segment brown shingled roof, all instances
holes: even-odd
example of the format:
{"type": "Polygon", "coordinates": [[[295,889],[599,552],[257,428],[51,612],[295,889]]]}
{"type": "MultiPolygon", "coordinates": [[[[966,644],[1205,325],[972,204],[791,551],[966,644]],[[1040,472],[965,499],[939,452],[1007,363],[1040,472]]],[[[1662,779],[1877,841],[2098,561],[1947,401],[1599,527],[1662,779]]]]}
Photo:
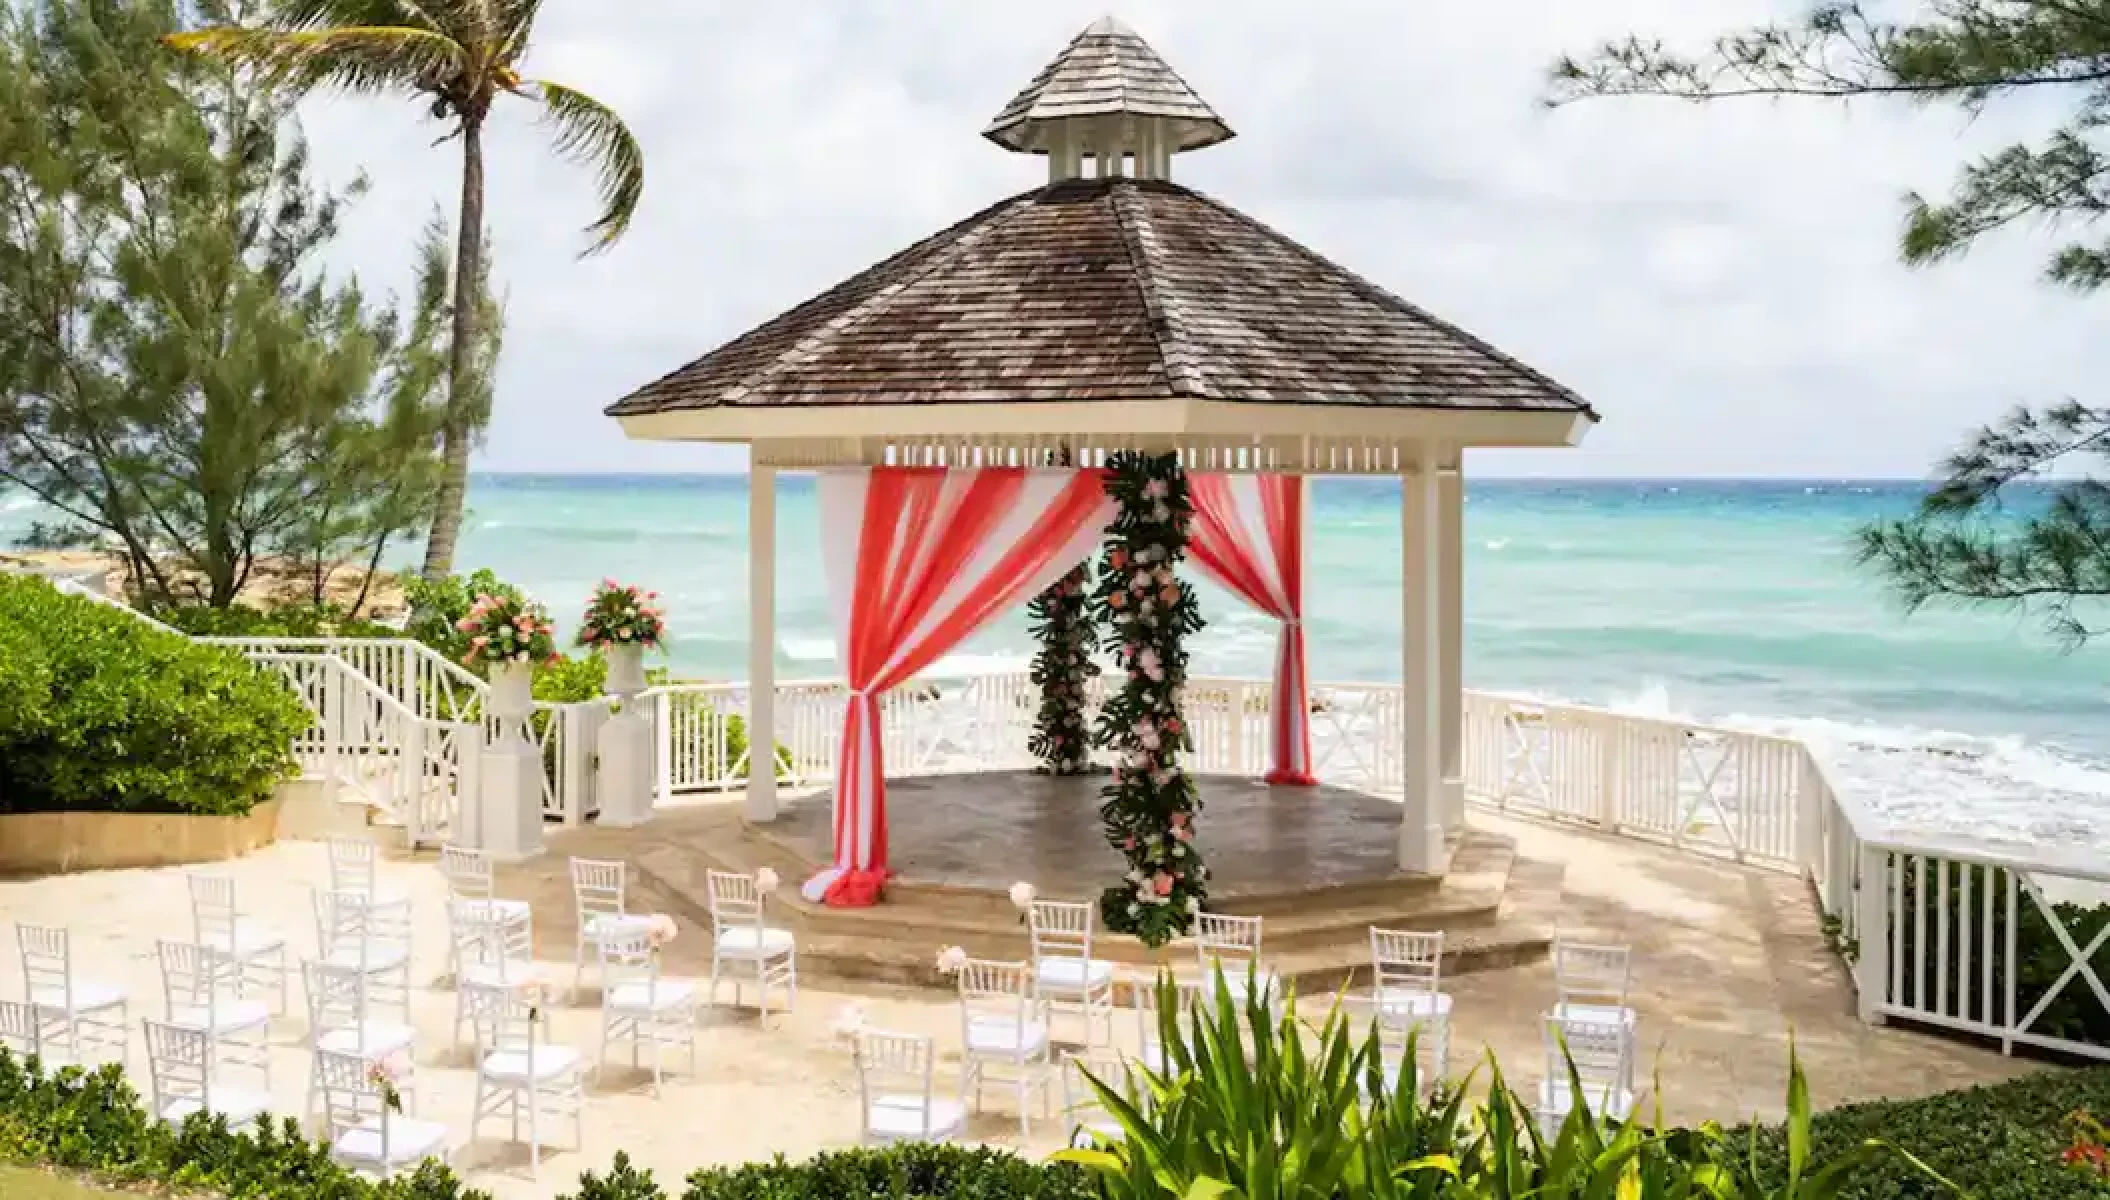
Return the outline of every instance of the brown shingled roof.
{"type": "Polygon", "coordinates": [[[1121,115],[1169,118],[1170,150],[1191,150],[1213,145],[1236,136],[1217,114],[1135,31],[1109,16],[1086,28],[993,119],[983,135],[1012,151],[1046,153],[1046,132],[1052,123],[1081,118],[1121,115]]]}
{"type": "Polygon", "coordinates": [[[1169,182],[1110,178],[1062,182],[1009,198],[925,240],[632,394],[607,410],[614,416],[725,406],[993,403],[1188,398],[1233,402],[1589,412],[1575,392],[1213,199],[1169,182]]]}

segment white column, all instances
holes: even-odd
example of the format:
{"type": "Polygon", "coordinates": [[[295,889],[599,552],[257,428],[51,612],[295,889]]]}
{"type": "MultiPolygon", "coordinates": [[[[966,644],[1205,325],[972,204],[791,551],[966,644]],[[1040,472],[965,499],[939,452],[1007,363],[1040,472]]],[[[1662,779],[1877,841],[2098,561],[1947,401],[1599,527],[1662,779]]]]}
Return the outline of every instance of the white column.
{"type": "Polygon", "coordinates": [[[749,748],[749,769],[744,815],[751,822],[771,822],[777,817],[777,783],[774,768],[776,742],[774,716],[775,603],[774,598],[776,537],[775,506],[776,468],[751,462],[749,508],[750,574],[750,660],[746,734],[749,748]]]}
{"type": "Polygon", "coordinates": [[[1440,685],[1442,696],[1441,763],[1444,825],[1449,828],[1462,827],[1465,817],[1465,798],[1462,768],[1462,677],[1463,461],[1461,451],[1454,465],[1443,469],[1439,475],[1438,518],[1440,563],[1439,620],[1441,634],[1440,685]]]}
{"type": "Polygon", "coordinates": [[[1436,876],[1446,868],[1442,802],[1442,738],[1440,590],[1441,555],[1439,479],[1433,448],[1424,448],[1412,474],[1402,477],[1403,591],[1403,803],[1397,855],[1401,871],[1436,876]]]}

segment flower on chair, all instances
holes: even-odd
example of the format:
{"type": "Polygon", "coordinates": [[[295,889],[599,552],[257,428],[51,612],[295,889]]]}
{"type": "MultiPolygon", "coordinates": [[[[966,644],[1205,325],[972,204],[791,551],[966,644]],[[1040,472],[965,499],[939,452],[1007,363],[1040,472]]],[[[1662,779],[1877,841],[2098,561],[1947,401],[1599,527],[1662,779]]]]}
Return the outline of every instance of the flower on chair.
{"type": "Polygon", "coordinates": [[[1035,901],[1037,894],[1036,889],[1029,882],[1022,881],[1012,884],[1009,890],[1009,898],[1016,908],[1022,911],[1029,910],[1035,901]]]}
{"type": "Polygon", "coordinates": [[[936,959],[936,969],[939,974],[947,976],[956,975],[967,966],[968,956],[963,947],[955,945],[946,947],[939,952],[936,959]]]}
{"type": "Polygon", "coordinates": [[[656,953],[672,942],[678,935],[679,929],[677,924],[671,916],[663,914],[654,914],[648,918],[646,926],[646,935],[649,947],[656,953]]]}
{"type": "Polygon", "coordinates": [[[867,1024],[865,1011],[861,1006],[853,1004],[845,1004],[837,1013],[831,1024],[830,1030],[833,1037],[839,1041],[853,1042],[862,1034],[867,1024]]]}
{"type": "Polygon", "coordinates": [[[367,1084],[379,1092],[383,1109],[388,1112],[400,1114],[404,1109],[398,1085],[406,1069],[396,1056],[392,1055],[367,1064],[366,1078],[367,1084]]]}
{"type": "Polygon", "coordinates": [[[766,895],[774,892],[780,883],[780,878],[777,872],[766,866],[757,870],[753,877],[754,883],[758,891],[766,895]]]}

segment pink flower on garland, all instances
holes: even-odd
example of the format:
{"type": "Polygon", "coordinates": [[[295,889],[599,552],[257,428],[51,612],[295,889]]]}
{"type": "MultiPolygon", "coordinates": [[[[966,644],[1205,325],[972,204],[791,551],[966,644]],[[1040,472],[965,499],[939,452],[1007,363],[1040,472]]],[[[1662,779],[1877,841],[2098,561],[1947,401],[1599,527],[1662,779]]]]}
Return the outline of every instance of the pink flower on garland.
{"type": "Polygon", "coordinates": [[[1151,883],[1154,894],[1160,897],[1170,896],[1176,881],[1174,876],[1165,872],[1160,872],[1152,877],[1151,883]]]}

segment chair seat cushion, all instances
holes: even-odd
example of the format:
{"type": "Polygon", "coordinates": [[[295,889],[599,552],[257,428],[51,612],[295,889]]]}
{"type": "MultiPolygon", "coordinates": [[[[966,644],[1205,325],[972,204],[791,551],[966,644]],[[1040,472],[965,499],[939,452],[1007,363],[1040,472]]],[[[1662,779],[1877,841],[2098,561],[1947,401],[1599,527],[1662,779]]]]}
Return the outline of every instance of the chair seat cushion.
{"type": "Polygon", "coordinates": [[[965,1045],[970,1053],[1031,1057],[1037,1056],[1047,1048],[1049,1032],[1045,1023],[1037,1020],[1018,1021],[1007,1017],[978,1016],[969,1018],[965,1031],[965,1045]]]}
{"type": "Polygon", "coordinates": [[[582,927],[582,934],[590,940],[606,936],[631,935],[644,932],[648,928],[652,918],[646,914],[624,914],[604,913],[588,917],[582,927]]]}
{"type": "Polygon", "coordinates": [[[1444,993],[1405,987],[1384,987],[1375,990],[1372,997],[1374,1007],[1381,1016],[1406,1019],[1449,1016],[1452,1010],[1452,997],[1444,993]]]}
{"type": "Polygon", "coordinates": [[[926,1120],[925,1097],[913,1094],[882,1094],[874,1098],[867,1110],[867,1127],[872,1135],[889,1139],[941,1138],[959,1131],[965,1124],[965,1107],[959,1100],[935,1097],[929,1100],[926,1120]]]}
{"type": "Polygon", "coordinates": [[[1036,980],[1042,988],[1073,993],[1104,988],[1111,984],[1115,973],[1114,965],[1108,961],[1056,956],[1041,958],[1036,966],[1036,980]]]}
{"type": "Polygon", "coordinates": [[[220,1034],[268,1026],[271,1014],[267,1006],[260,1001],[225,999],[210,1008],[203,1004],[177,1006],[170,1011],[168,1023],[181,1028],[220,1034]]]}
{"type": "Polygon", "coordinates": [[[1636,1015],[1633,1009],[1617,1005],[1564,1002],[1556,1003],[1551,1014],[1558,1019],[1605,1024],[1624,1024],[1630,1026],[1636,1024],[1636,1015]]]}
{"type": "Polygon", "coordinates": [[[791,952],[796,944],[793,935],[787,930],[749,926],[733,926],[724,929],[718,934],[716,944],[719,955],[729,957],[772,957],[791,952]]]}
{"type": "MultiPolygon", "coordinates": [[[[1582,1095],[1591,1113],[1597,1117],[1625,1120],[1632,1112],[1634,1097],[1630,1090],[1622,1086],[1585,1083],[1582,1095]]],[[[1545,1115],[1564,1115],[1572,1109],[1570,1082],[1565,1079],[1543,1081],[1540,1085],[1538,1111],[1545,1115]]]]}
{"type": "Polygon", "coordinates": [[[234,928],[231,946],[226,945],[227,939],[215,939],[218,948],[236,957],[245,959],[283,949],[285,940],[277,931],[262,923],[249,918],[238,918],[234,928]]]}
{"type": "MultiPolygon", "coordinates": [[[[1227,963],[1222,980],[1223,991],[1236,1003],[1244,1003],[1250,989],[1255,990],[1264,998],[1274,998],[1280,995],[1275,975],[1264,969],[1248,974],[1245,968],[1239,967],[1235,972],[1227,963]]],[[[1210,974],[1204,984],[1204,994],[1211,992],[1216,985],[1216,975],[1210,974]]]]}
{"type": "Polygon", "coordinates": [[[551,1045],[538,1045],[533,1048],[532,1061],[526,1051],[503,1051],[486,1056],[478,1070],[487,1079],[503,1083],[543,1082],[561,1077],[578,1068],[580,1060],[578,1052],[570,1047],[551,1045]]]}
{"type": "MultiPolygon", "coordinates": [[[[75,1012],[89,1012],[112,1007],[125,1003],[127,995],[122,988],[94,981],[76,980],[72,988],[72,1000],[75,1012]]],[[[56,987],[32,988],[29,993],[29,1001],[35,1008],[60,1013],[66,1012],[66,993],[61,989],[56,987]]]]}
{"type": "Polygon", "coordinates": [[[388,1056],[410,1047],[415,1038],[415,1032],[410,1026],[389,1022],[369,1020],[358,1026],[333,1030],[317,1038],[317,1048],[330,1052],[376,1059],[388,1056]]]}
{"type": "Polygon", "coordinates": [[[429,1157],[443,1156],[448,1130],[439,1123],[392,1115],[389,1119],[386,1153],[384,1157],[382,1130],[378,1120],[371,1119],[354,1128],[340,1132],[331,1146],[333,1155],[342,1161],[355,1165],[371,1165],[391,1168],[419,1162],[429,1157]]]}
{"type": "Polygon", "coordinates": [[[479,962],[463,966],[458,973],[458,981],[487,987],[498,986],[519,988],[537,980],[533,962],[515,959],[502,962],[479,962]]]}
{"type": "Polygon", "coordinates": [[[330,965],[341,968],[362,969],[369,974],[398,969],[407,965],[408,957],[407,947],[392,941],[373,941],[363,948],[356,944],[339,946],[323,960],[330,965]]]}
{"type": "Polygon", "coordinates": [[[1079,1123],[1074,1130],[1070,1143],[1073,1148],[1089,1149],[1104,1141],[1118,1142],[1126,1138],[1126,1130],[1117,1122],[1110,1118],[1095,1118],[1079,1123]]]}
{"type": "MultiPolygon", "coordinates": [[[[231,1130],[246,1126],[268,1111],[272,1102],[269,1094],[254,1089],[223,1085],[216,1081],[210,1089],[212,1114],[224,1117],[231,1130]]],[[[172,1101],[158,1113],[161,1120],[172,1126],[179,1126],[192,1115],[201,1111],[203,1106],[197,1097],[183,1097],[172,1101]]]]}
{"type": "Polygon", "coordinates": [[[464,899],[457,901],[464,914],[476,919],[490,919],[509,924],[521,923],[530,919],[531,907],[526,901],[510,899],[483,898],[479,899],[464,899]]]}
{"type": "Polygon", "coordinates": [[[692,1004],[697,993],[694,985],[686,981],[661,980],[655,985],[649,986],[644,982],[624,983],[607,990],[604,994],[604,1003],[607,1008],[619,1012],[637,1013],[674,1011],[692,1004]]]}

